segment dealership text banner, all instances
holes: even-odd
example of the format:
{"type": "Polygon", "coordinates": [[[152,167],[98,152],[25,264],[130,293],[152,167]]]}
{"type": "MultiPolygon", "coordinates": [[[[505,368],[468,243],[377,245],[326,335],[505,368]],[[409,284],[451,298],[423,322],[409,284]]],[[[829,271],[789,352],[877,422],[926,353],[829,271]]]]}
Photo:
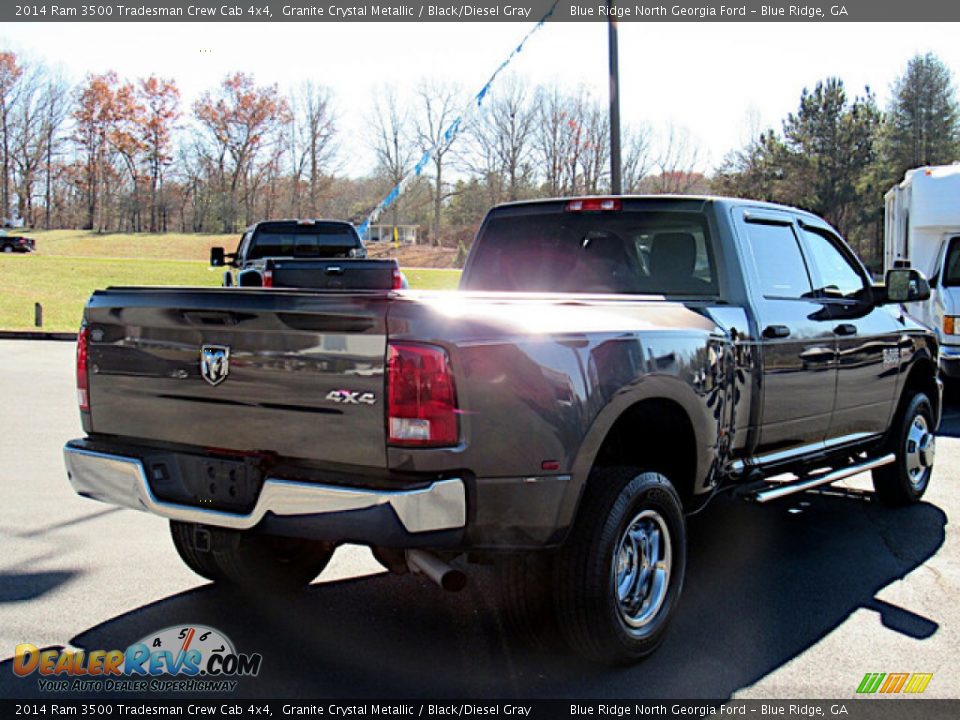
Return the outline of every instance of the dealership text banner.
{"type": "Polygon", "coordinates": [[[382,0],[378,2],[283,0],[259,0],[225,3],[190,0],[131,0],[127,2],[109,2],[93,0],[38,0],[30,4],[5,1],[0,6],[0,21],[5,22],[291,22],[353,22],[400,21],[536,22],[549,13],[549,21],[608,21],[613,18],[621,22],[721,22],[725,21],[788,22],[847,22],[882,21],[911,22],[960,20],[960,3],[947,3],[942,0],[917,0],[907,3],[890,0],[857,0],[797,3],[771,2],[724,3],[714,2],[588,2],[541,0],[512,2],[496,0],[468,3],[438,0],[427,2],[382,0]]]}

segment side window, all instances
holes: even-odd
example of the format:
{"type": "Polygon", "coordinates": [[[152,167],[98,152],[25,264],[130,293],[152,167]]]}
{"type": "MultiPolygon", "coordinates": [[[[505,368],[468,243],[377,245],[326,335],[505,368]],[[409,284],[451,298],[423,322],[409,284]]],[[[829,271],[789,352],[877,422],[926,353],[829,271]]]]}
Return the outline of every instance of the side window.
{"type": "Polygon", "coordinates": [[[847,297],[852,297],[866,286],[863,276],[825,234],[804,227],[801,231],[808,249],[812,265],[819,275],[819,289],[828,294],[837,294],[847,297]]]}
{"type": "Polygon", "coordinates": [[[756,265],[762,293],[767,298],[792,299],[808,296],[812,291],[812,286],[798,242],[791,225],[749,221],[746,224],[749,242],[756,265]]]}

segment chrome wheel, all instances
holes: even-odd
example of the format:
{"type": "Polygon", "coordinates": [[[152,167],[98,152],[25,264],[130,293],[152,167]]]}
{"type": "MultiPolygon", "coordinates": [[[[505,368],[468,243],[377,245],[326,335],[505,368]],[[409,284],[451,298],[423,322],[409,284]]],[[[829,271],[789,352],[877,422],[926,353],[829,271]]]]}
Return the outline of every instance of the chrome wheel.
{"type": "Polygon", "coordinates": [[[638,513],[626,526],[613,555],[613,567],[614,589],[620,618],[633,633],[640,633],[655,618],[666,598],[671,574],[672,548],[669,530],[663,517],[655,510],[647,509],[638,513]]]}
{"type": "Polygon", "coordinates": [[[918,487],[924,483],[926,471],[933,467],[935,455],[935,436],[930,432],[927,420],[923,415],[918,414],[913,419],[907,434],[904,451],[904,460],[908,478],[913,487],[918,487]]]}

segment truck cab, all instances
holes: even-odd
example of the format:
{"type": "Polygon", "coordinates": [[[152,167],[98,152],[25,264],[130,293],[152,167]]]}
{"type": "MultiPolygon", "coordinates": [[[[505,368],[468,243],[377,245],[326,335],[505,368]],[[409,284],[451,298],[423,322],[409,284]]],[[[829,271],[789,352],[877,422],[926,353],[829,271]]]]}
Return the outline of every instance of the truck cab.
{"type": "Polygon", "coordinates": [[[915,168],[907,172],[902,182],[892,188],[885,196],[885,224],[884,269],[908,266],[918,269],[928,278],[931,290],[929,299],[919,303],[910,303],[907,308],[911,315],[934,331],[940,343],[941,356],[940,367],[945,378],[960,379],[960,165],[915,168]]]}

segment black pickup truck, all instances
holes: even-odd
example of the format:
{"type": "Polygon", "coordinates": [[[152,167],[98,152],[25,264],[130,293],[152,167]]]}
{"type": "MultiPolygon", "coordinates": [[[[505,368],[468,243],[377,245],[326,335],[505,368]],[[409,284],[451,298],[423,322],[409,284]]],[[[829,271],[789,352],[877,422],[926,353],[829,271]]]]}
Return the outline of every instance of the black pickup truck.
{"type": "Polygon", "coordinates": [[[242,236],[235,253],[226,253],[222,247],[211,248],[210,264],[214,267],[228,267],[223,276],[223,286],[347,290],[386,290],[406,288],[406,282],[395,259],[366,259],[366,250],[355,228],[347,222],[315,219],[263,221],[250,226],[242,236]]]}
{"type": "Polygon", "coordinates": [[[35,239],[29,237],[17,235],[10,235],[3,232],[0,235],[0,252],[9,253],[17,252],[26,253],[35,251],[36,247],[36,243],[35,239]]]}
{"type": "Polygon", "coordinates": [[[725,198],[615,197],[526,202],[496,207],[485,217],[456,292],[118,288],[95,292],[86,308],[77,354],[78,397],[86,437],[66,444],[68,477],[79,494],[169,518],[175,546],[188,566],[204,577],[261,592],[310,583],[341,543],[365,543],[389,570],[422,572],[447,589],[460,587],[473,562],[495,564],[507,618],[525,634],[561,637],[577,651],[601,661],[635,661],[657,648],[680,598],[686,568],[686,518],[724,489],[761,504],[872,470],[877,498],[892,505],[915,503],[931,480],[942,395],[936,337],[904,313],[901,304],[929,294],[927,283],[915,270],[892,270],[879,286],[833,229],[819,218],[793,208],[725,198]]]}

